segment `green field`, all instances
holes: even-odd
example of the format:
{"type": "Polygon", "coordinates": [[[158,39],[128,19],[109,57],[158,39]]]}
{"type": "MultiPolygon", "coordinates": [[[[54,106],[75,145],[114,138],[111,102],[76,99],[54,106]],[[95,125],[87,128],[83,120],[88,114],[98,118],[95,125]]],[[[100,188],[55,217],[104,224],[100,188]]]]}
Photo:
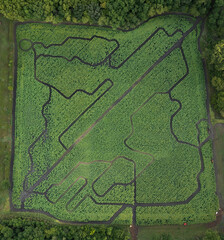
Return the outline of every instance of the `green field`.
{"type": "Polygon", "coordinates": [[[168,15],[151,19],[134,30],[129,31],[113,30],[109,28],[78,25],[58,25],[35,23],[17,24],[16,31],[17,77],[15,86],[14,139],[14,153],[11,200],[13,209],[17,211],[33,211],[44,213],[62,221],[89,223],[139,224],[138,225],[201,223],[215,220],[215,213],[218,209],[218,199],[215,192],[214,166],[211,162],[212,158],[212,148],[208,129],[209,125],[206,103],[206,96],[204,73],[198,46],[201,20],[184,16],[168,15]]]}
{"type": "Polygon", "coordinates": [[[199,236],[202,236],[206,231],[207,230],[205,225],[203,224],[194,224],[196,225],[182,226],[176,226],[178,225],[170,226],[171,225],[167,226],[166,225],[162,226],[140,226],[138,230],[138,240],[154,240],[165,239],[169,239],[169,238],[161,238],[162,235],[169,235],[171,240],[172,239],[179,240],[187,240],[200,239],[199,236]]]}

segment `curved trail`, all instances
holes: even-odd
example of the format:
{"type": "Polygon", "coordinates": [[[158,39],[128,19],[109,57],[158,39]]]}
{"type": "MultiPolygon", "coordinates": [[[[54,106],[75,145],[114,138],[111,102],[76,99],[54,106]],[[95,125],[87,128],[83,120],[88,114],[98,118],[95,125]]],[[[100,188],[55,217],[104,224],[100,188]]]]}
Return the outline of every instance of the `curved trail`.
{"type": "MultiPolygon", "coordinates": [[[[45,179],[48,174],[57,166],[68,153],[72,150],[74,146],[80,142],[95,126],[96,124],[102,120],[105,115],[106,115],[131,91],[148,73],[164,59],[175,49],[181,46],[182,42],[187,35],[194,30],[197,25],[201,20],[197,19],[193,26],[187,31],[183,34],[182,38],[179,40],[161,57],[141,76],[128,90],[124,92],[124,94],[113,103],[86,131],[72,144],[62,156],[62,157],[57,160],[52,166],[52,167],[48,169],[44,175],[31,187],[27,190],[27,192],[31,192],[38,186],[41,181],[45,179]]],[[[59,92],[60,94],[60,91],[53,86],[45,83],[37,79],[39,81],[45,85],[46,85],[53,88],[59,92]]],[[[35,68],[35,72],[36,72],[36,66],[35,68]]],[[[36,78],[36,74],[35,73],[35,78],[36,78]]],[[[154,33],[151,35],[155,35],[154,33]]],[[[36,57],[36,52],[35,55],[36,57]]]]}
{"type": "MultiPolygon", "coordinates": [[[[51,46],[59,46],[64,44],[69,39],[74,37],[69,37],[59,44],[51,44],[47,46],[39,42],[32,43],[32,47],[35,57],[35,76],[36,80],[49,87],[50,92],[48,101],[42,106],[42,115],[45,121],[45,128],[35,141],[30,145],[28,150],[31,163],[31,168],[25,178],[23,186],[24,190],[23,194],[21,195],[22,209],[19,211],[27,211],[44,213],[56,219],[58,219],[48,213],[38,210],[28,210],[24,208],[23,209],[25,200],[33,193],[45,195],[49,202],[53,204],[57,203],[80,178],[84,179],[85,183],[73,197],[68,202],[66,206],[67,211],[74,211],[88,196],[95,204],[102,205],[121,205],[121,208],[107,221],[93,221],[83,222],[65,221],[63,222],[74,223],[91,224],[100,223],[105,224],[112,223],[117,216],[127,207],[131,207],[133,210],[133,224],[136,224],[136,206],[173,206],[187,203],[194,198],[201,188],[201,184],[199,179],[200,175],[204,170],[203,155],[202,157],[201,147],[210,139],[210,135],[202,144],[199,139],[200,132],[198,128],[200,121],[204,121],[206,119],[202,119],[197,122],[196,127],[198,134],[198,146],[179,140],[173,130],[172,122],[174,117],[182,108],[181,102],[177,99],[172,98],[171,91],[188,75],[189,71],[186,59],[182,47],[182,43],[187,36],[194,30],[202,19],[201,18],[197,18],[192,27],[185,32],[184,33],[179,29],[170,35],[163,28],[159,28],[152,34],[131,54],[118,66],[113,66],[111,63],[111,56],[120,46],[116,39],[110,39],[103,38],[108,41],[116,41],[117,46],[104,60],[99,63],[93,64],[84,61],[76,55],[72,59],[68,59],[62,56],[54,56],[41,54],[37,56],[34,48],[34,44],[41,44],[44,48],[48,48],[51,46]],[[84,164],[83,162],[79,162],[61,181],[59,184],[53,184],[43,193],[35,192],[34,190],[40,183],[46,179],[48,175],[79,142],[106,116],[121,100],[129,94],[131,90],[137,86],[146,75],[150,72],[174,50],[180,48],[185,63],[187,68],[187,73],[175,84],[166,92],[155,92],[140,108],[156,94],[168,94],[171,101],[179,102],[178,103],[180,107],[171,117],[170,122],[170,127],[171,133],[178,143],[185,144],[198,149],[201,162],[201,168],[196,178],[198,183],[198,187],[186,200],[178,202],[158,203],[137,203],[136,198],[136,179],[147,167],[151,165],[155,158],[151,154],[138,151],[128,146],[127,141],[130,138],[134,131],[132,117],[139,109],[130,116],[130,119],[132,131],[130,135],[124,140],[124,144],[132,151],[142,154],[146,154],[152,157],[152,161],[136,176],[136,169],[135,162],[131,159],[127,160],[134,162],[134,179],[127,183],[114,183],[101,195],[96,192],[94,188],[94,184],[112,165],[115,160],[120,157],[125,158],[124,156],[119,156],[111,161],[104,161],[111,164],[92,184],[93,192],[99,197],[105,196],[114,186],[121,185],[126,186],[133,183],[135,184],[134,199],[135,204],[109,203],[98,203],[91,195],[87,194],[72,210],[68,210],[68,206],[73,199],[77,196],[79,192],[83,190],[87,184],[87,179],[83,177],[77,178],[55,202],[52,201],[48,198],[47,193],[52,186],[62,184],[68,176],[80,164],[84,164]],[[182,37],[155,62],[140,78],[113,103],[89,128],[68,148],[61,142],[61,138],[66,131],[84,114],[113,86],[113,82],[109,79],[105,79],[93,92],[89,93],[82,89],[79,89],[74,92],[68,97],[66,96],[55,87],[39,80],[36,76],[36,60],[40,57],[61,57],[69,61],[76,59],[85,64],[92,66],[97,66],[103,64],[108,61],[111,68],[118,69],[155,35],[159,30],[163,30],[168,36],[172,36],[178,32],[182,32],[182,37]],[[33,161],[31,151],[38,140],[47,133],[47,120],[43,112],[46,105],[50,103],[52,89],[54,89],[66,99],[70,99],[75,93],[80,91],[89,95],[93,95],[106,81],[110,81],[111,85],[108,89],[82,112],[59,136],[59,141],[66,151],[32,186],[27,189],[26,177],[33,172],[33,161]]],[[[94,36],[91,38],[82,40],[89,40],[99,36],[94,36]]],[[[130,30],[123,30],[124,32],[130,30]]],[[[199,35],[198,42],[201,35],[199,35]]]]}
{"type": "MultiPolygon", "coordinates": [[[[54,165],[46,171],[46,173],[42,175],[38,181],[26,191],[25,196],[23,194],[23,198],[21,198],[22,203],[23,202],[39,184],[40,182],[44,180],[47,176],[61,161],[67,153],[71,151],[71,149],[83,139],[92,129],[98,122],[102,120],[105,115],[110,111],[138,84],[148,73],[164,59],[175,49],[180,47],[184,39],[188,34],[194,30],[197,25],[197,24],[202,20],[198,19],[196,21],[190,29],[184,33],[181,39],[179,40],[161,57],[141,76],[128,90],[124,92],[124,94],[113,103],[110,108],[109,108],[102,114],[100,118],[97,119],[95,123],[92,124],[88,130],[77,139],[75,143],[70,146],[70,147],[54,165]]],[[[135,182],[135,189],[136,187],[136,180],[135,182]]],[[[136,197],[136,190],[135,192],[135,199],[136,197]]],[[[153,33],[154,37],[155,33],[153,33]]],[[[173,89],[173,87],[169,90],[173,89]]]]}

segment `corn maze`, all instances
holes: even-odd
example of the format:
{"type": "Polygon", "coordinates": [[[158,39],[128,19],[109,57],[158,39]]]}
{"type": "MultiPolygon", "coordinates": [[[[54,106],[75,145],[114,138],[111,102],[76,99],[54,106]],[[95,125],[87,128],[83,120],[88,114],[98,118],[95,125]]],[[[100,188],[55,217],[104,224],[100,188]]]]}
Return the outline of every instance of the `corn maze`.
{"type": "Polygon", "coordinates": [[[212,148],[204,71],[201,59],[199,42],[202,31],[202,19],[183,15],[169,14],[152,18],[134,29],[128,30],[114,30],[109,27],[39,23],[31,22],[17,24],[15,28],[15,40],[16,48],[13,125],[13,150],[11,178],[11,209],[15,211],[39,212],[53,217],[61,221],[74,223],[131,224],[143,225],[152,224],[176,224],[214,221],[218,203],[215,193],[215,178],[212,160],[212,148]]]}

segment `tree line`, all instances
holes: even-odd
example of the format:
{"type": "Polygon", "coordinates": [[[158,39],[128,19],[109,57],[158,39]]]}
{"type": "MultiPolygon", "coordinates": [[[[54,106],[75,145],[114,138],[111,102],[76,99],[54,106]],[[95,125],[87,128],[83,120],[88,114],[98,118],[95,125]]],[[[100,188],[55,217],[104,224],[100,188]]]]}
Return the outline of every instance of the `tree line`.
{"type": "MultiPolygon", "coordinates": [[[[109,226],[99,226],[87,225],[83,226],[67,225],[59,224],[44,220],[41,221],[33,219],[24,218],[20,218],[4,219],[0,219],[0,239],[3,240],[40,240],[129,240],[130,236],[128,233],[127,227],[109,226]]],[[[193,237],[192,240],[224,240],[224,234],[218,232],[213,230],[207,230],[205,233],[198,236],[193,237]]],[[[153,235],[150,239],[155,240],[172,240],[176,239],[170,234],[164,233],[153,235]]]]}
{"type": "Polygon", "coordinates": [[[22,218],[15,218],[11,219],[0,219],[0,239],[3,240],[25,240],[43,240],[47,239],[52,240],[97,240],[129,240],[127,228],[123,227],[113,226],[104,226],[82,225],[84,226],[66,225],[53,223],[46,220],[38,221],[38,220],[22,218]]]}
{"type": "Polygon", "coordinates": [[[204,15],[207,13],[211,6],[211,0],[37,0],[0,0],[0,12],[9,19],[22,21],[27,20],[35,20],[50,21],[55,23],[67,21],[85,23],[104,25],[110,25],[116,27],[130,28],[135,26],[149,17],[166,12],[175,11],[188,13],[195,16],[204,15]]]}
{"type": "Polygon", "coordinates": [[[220,0],[216,0],[214,4],[213,8],[207,22],[207,28],[208,30],[206,38],[206,44],[204,49],[205,59],[206,57],[210,78],[210,82],[213,87],[211,94],[211,104],[216,113],[220,113],[220,116],[224,118],[224,1],[220,0]]]}

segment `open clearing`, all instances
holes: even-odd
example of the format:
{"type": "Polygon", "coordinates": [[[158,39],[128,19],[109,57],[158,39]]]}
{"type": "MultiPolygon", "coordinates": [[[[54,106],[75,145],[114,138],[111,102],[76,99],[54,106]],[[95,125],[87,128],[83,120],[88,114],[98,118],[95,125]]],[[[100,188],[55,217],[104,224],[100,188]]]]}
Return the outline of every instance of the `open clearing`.
{"type": "Polygon", "coordinates": [[[11,180],[12,181],[11,206],[14,211],[31,211],[44,213],[62,221],[78,223],[104,223],[145,225],[152,224],[175,224],[208,222],[215,220],[215,213],[218,209],[218,199],[215,193],[215,179],[212,152],[209,121],[206,102],[205,78],[198,45],[201,29],[201,20],[182,15],[168,15],[153,18],[131,31],[114,30],[110,28],[79,25],[56,25],[40,23],[25,23],[16,25],[16,79],[14,91],[14,125],[13,129],[14,151],[11,180]]]}

